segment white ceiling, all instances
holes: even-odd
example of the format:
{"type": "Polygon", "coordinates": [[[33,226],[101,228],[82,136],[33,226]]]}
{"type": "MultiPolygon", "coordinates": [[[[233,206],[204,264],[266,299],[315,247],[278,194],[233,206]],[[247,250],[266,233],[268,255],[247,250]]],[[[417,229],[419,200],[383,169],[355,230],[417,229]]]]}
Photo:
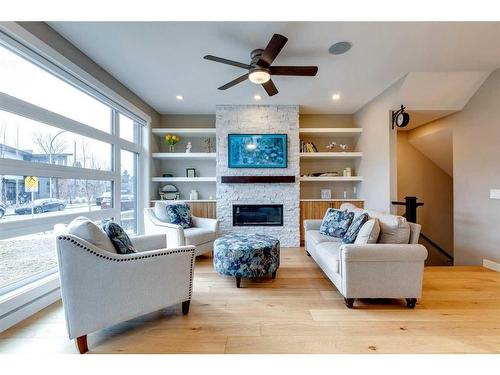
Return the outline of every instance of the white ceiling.
{"type": "Polygon", "coordinates": [[[253,97],[256,93],[262,96],[261,104],[300,104],[302,113],[327,113],[352,114],[408,72],[490,72],[500,67],[500,23],[381,23],[331,22],[209,22],[50,22],[51,26],[134,92],[161,113],[213,113],[216,104],[255,104],[253,97]],[[217,87],[243,74],[245,70],[204,60],[203,55],[210,54],[246,63],[252,49],[265,47],[273,33],[281,33],[290,39],[275,61],[274,65],[319,65],[317,77],[273,77],[280,93],[270,99],[261,87],[247,81],[225,91],[218,91],[217,87]],[[345,40],[352,42],[353,47],[346,55],[332,56],[327,52],[331,44],[345,40]],[[341,93],[341,99],[335,103],[331,99],[332,93],[341,93]],[[174,98],[180,94],[185,98],[181,103],[174,98]]]}

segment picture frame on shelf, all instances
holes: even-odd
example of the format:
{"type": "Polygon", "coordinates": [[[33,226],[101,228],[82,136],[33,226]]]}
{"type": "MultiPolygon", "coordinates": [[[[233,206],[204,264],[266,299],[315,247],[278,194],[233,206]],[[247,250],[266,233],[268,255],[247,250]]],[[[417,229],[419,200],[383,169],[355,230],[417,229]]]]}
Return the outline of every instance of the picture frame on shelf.
{"type": "Polygon", "coordinates": [[[321,199],[330,199],[332,198],[331,189],[321,189],[321,199]]]}
{"type": "Polygon", "coordinates": [[[191,178],[197,177],[196,176],[196,172],[195,168],[186,168],[186,177],[191,178]]]}

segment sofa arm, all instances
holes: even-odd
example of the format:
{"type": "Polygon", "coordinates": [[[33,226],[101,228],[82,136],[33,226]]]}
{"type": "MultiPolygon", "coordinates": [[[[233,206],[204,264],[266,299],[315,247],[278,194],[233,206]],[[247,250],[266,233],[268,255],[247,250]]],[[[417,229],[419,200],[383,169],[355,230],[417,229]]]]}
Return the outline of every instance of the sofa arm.
{"type": "Polygon", "coordinates": [[[312,230],[319,230],[322,222],[322,220],[315,220],[309,219],[303,221],[303,226],[305,231],[312,230]]]}
{"type": "Polygon", "coordinates": [[[423,262],[428,256],[427,250],[423,245],[415,244],[365,244],[363,245],[347,244],[341,246],[341,260],[347,262],[423,262]]]}
{"type": "Polygon", "coordinates": [[[146,234],[148,235],[143,235],[135,236],[130,238],[133,245],[137,252],[142,252],[146,251],[159,249],[163,249],[167,247],[167,239],[165,234],[150,234],[152,235],[146,234]]]}
{"type": "Polygon", "coordinates": [[[204,218],[193,216],[192,215],[193,225],[194,227],[207,229],[213,232],[217,232],[218,230],[219,224],[219,220],[218,219],[208,218],[204,218]]]}

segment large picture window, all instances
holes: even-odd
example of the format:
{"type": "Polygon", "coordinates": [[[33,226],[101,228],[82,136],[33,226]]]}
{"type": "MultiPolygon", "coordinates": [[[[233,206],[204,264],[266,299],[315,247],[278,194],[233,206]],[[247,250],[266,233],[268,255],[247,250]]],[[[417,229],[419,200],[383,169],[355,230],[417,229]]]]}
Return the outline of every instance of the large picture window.
{"type": "Polygon", "coordinates": [[[56,257],[52,232],[53,226],[58,223],[66,223],[79,216],[86,216],[93,220],[109,218],[119,221],[129,234],[138,233],[140,220],[138,177],[140,172],[139,162],[142,151],[141,130],[146,122],[123,107],[111,105],[109,100],[100,100],[100,94],[77,80],[67,79],[57,66],[40,58],[31,58],[24,48],[0,32],[0,294],[56,271],[56,257]],[[36,189],[30,188],[29,176],[37,177],[38,182],[36,189]]]}

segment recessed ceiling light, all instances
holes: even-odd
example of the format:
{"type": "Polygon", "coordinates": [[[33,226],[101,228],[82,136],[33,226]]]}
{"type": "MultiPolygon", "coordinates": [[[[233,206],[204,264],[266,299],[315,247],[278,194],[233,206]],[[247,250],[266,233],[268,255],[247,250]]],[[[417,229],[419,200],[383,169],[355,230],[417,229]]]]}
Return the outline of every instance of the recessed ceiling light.
{"type": "Polygon", "coordinates": [[[185,98],[181,95],[176,95],[176,99],[180,101],[181,101],[185,98]]]}
{"type": "Polygon", "coordinates": [[[262,97],[260,95],[256,94],[255,96],[254,94],[254,100],[258,100],[257,101],[261,100],[262,97]]]}
{"type": "Polygon", "coordinates": [[[337,93],[332,95],[332,100],[337,101],[341,98],[340,94],[337,93]]]}
{"type": "Polygon", "coordinates": [[[343,42],[338,42],[329,47],[329,53],[335,55],[339,55],[343,54],[347,52],[352,48],[352,44],[350,42],[346,41],[341,41],[343,42]]]}

